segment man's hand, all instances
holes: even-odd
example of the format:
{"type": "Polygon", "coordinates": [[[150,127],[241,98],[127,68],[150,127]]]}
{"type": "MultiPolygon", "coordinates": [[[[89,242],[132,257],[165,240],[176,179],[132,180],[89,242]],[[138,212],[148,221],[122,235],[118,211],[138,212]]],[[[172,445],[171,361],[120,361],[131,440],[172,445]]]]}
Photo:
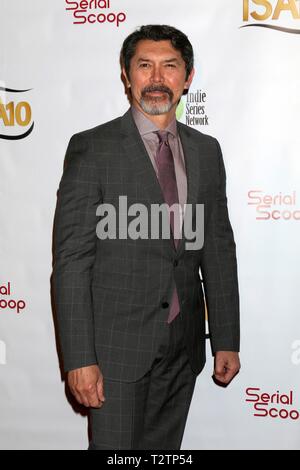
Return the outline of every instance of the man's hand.
{"type": "Polygon", "coordinates": [[[104,393],[103,375],[97,365],[93,365],[69,371],[68,374],[68,384],[70,389],[72,393],[75,397],[77,401],[87,407],[91,407],[100,408],[105,400],[104,393]]]}
{"type": "Polygon", "coordinates": [[[218,381],[224,384],[228,384],[238,372],[240,369],[240,364],[239,355],[237,352],[229,351],[217,351],[215,355],[214,377],[218,381]]]}

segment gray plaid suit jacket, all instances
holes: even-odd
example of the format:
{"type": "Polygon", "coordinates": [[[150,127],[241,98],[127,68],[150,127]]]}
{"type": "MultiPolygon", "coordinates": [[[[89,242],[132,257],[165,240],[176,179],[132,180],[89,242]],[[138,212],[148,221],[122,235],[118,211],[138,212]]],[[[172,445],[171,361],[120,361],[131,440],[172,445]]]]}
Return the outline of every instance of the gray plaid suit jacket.
{"type": "Polygon", "coordinates": [[[141,378],[150,368],[166,328],[172,291],[176,282],[185,332],[185,341],[192,369],[198,375],[205,364],[205,307],[199,269],[201,270],[208,311],[211,344],[213,353],[219,350],[239,351],[239,301],[235,244],[227,209],[225,173],[221,150],[217,140],[180,123],[178,128],[185,155],[187,175],[187,204],[204,203],[204,246],[198,250],[186,250],[184,236],[176,252],[171,239],[98,239],[95,228],[100,219],[96,214],[97,205],[107,202],[114,205],[118,216],[119,195],[126,195],[129,204],[142,203],[149,207],[153,203],[164,204],[163,195],[153,167],[129,110],[121,117],[89,130],[74,135],[69,142],[63,174],[60,182],[54,222],[54,261],[52,277],[55,309],[65,371],[98,363],[105,377],[130,382],[141,378]]]}

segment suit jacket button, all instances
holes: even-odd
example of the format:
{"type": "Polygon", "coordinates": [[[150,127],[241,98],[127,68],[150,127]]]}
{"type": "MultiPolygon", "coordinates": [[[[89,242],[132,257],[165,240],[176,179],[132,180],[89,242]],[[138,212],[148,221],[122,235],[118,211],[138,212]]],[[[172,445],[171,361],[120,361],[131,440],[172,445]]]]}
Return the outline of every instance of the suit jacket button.
{"type": "Polygon", "coordinates": [[[162,302],[161,306],[163,307],[161,308],[166,308],[170,305],[169,304],[168,302],[162,302]]]}
{"type": "Polygon", "coordinates": [[[175,268],[178,264],[178,260],[174,260],[173,264],[175,268]]]}

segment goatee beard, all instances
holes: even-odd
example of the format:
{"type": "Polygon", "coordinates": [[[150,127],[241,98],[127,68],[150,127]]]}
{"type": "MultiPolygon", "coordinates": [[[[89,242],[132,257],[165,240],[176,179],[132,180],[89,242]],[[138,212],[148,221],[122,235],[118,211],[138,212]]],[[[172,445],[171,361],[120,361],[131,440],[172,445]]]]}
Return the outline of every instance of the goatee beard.
{"type": "Polygon", "coordinates": [[[173,105],[172,101],[174,96],[172,91],[169,88],[162,85],[154,85],[146,87],[142,90],[141,96],[140,105],[144,112],[150,115],[159,115],[168,113],[172,109],[173,105]],[[148,92],[165,92],[168,96],[168,102],[163,103],[161,97],[147,97],[148,92]]]}

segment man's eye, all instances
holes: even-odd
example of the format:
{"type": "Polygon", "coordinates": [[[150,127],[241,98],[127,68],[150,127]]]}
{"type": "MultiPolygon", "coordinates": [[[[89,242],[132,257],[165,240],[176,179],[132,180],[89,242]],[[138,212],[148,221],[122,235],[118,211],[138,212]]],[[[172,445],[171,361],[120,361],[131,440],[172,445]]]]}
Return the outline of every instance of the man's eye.
{"type": "Polygon", "coordinates": [[[142,63],[141,62],[140,67],[145,68],[147,68],[151,65],[147,63],[142,63]]]}
{"type": "Polygon", "coordinates": [[[176,66],[177,65],[173,64],[169,63],[171,64],[166,64],[166,66],[171,68],[175,68],[176,66]]]}

